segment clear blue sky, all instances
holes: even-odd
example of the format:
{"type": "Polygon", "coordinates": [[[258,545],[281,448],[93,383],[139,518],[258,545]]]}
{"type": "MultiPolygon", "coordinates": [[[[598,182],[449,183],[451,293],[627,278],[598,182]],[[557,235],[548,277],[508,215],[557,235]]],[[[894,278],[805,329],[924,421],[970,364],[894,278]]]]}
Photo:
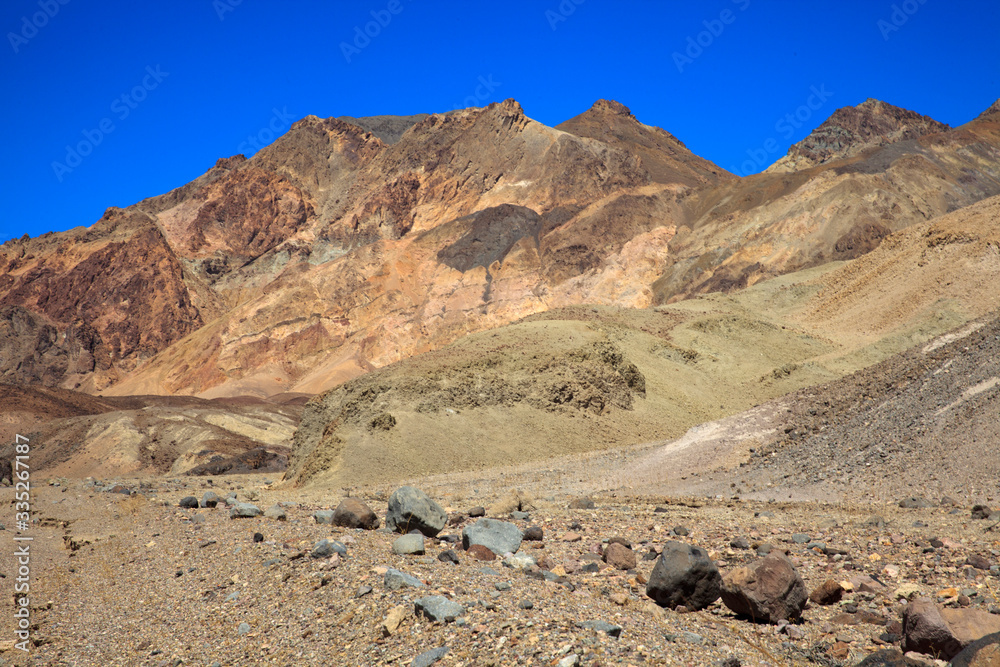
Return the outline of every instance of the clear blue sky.
{"type": "Polygon", "coordinates": [[[248,137],[267,139],[272,128],[285,131],[289,117],[432,113],[515,97],[531,117],[552,126],[587,109],[598,98],[611,98],[628,105],[641,121],[668,129],[697,153],[741,174],[761,170],[838,108],[875,97],[957,126],[971,119],[1000,96],[1000,3],[959,0],[772,2],[745,0],[690,2],[543,0],[490,3],[419,0],[176,0],[169,2],[66,0],[5,0],[0,11],[4,145],[0,177],[4,194],[0,239],[93,224],[109,205],[124,206],[183,184],[209,169],[219,157],[256,152],[248,137]],[[374,37],[356,37],[367,28],[374,37]]]}

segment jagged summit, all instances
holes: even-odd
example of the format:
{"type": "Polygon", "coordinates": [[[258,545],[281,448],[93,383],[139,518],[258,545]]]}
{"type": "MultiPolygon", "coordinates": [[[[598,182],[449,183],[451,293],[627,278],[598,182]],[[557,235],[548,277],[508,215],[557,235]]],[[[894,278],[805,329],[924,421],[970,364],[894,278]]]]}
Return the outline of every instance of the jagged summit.
{"type": "Polygon", "coordinates": [[[364,117],[340,116],[338,120],[355,125],[373,134],[386,144],[393,144],[399,141],[402,135],[414,125],[428,117],[426,113],[402,116],[394,115],[383,115],[364,117]]]}
{"type": "Polygon", "coordinates": [[[948,125],[913,111],[901,108],[877,99],[869,98],[857,106],[837,109],[832,115],[804,139],[790,147],[788,153],[765,171],[771,172],[792,172],[860,154],[874,148],[950,129],[948,125]]]}
{"type": "Polygon", "coordinates": [[[613,100],[599,99],[592,106],[589,112],[598,113],[609,113],[615,115],[634,117],[630,109],[625,105],[613,100]]]}
{"type": "Polygon", "coordinates": [[[984,118],[988,116],[1000,115],[1000,97],[994,103],[980,114],[977,118],[978,119],[984,118]]]}

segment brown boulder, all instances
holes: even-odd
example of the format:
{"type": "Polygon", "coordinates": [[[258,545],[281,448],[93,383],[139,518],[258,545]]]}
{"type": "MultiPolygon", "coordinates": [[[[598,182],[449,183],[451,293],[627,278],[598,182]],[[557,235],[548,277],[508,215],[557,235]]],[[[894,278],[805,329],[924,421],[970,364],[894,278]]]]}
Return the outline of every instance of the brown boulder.
{"type": "Polygon", "coordinates": [[[809,598],[814,603],[820,605],[830,605],[835,604],[841,600],[844,591],[841,585],[837,582],[833,580],[828,580],[812,591],[809,598]]]}
{"type": "Polygon", "coordinates": [[[950,659],[960,653],[962,649],[987,635],[1000,632],[1000,617],[975,609],[939,608],[930,598],[922,597],[911,602],[903,612],[903,650],[923,653],[950,659]]]}
{"type": "Polygon", "coordinates": [[[1000,633],[986,636],[970,644],[954,657],[950,663],[951,667],[997,667],[1000,663],[1000,633]]]}
{"type": "Polygon", "coordinates": [[[721,596],[724,604],[736,613],[751,617],[754,621],[773,623],[783,620],[794,620],[799,618],[807,600],[807,592],[804,582],[789,559],[782,554],[773,551],[763,559],[728,572],[723,578],[721,596]]]}
{"type": "Polygon", "coordinates": [[[490,561],[496,559],[496,554],[488,548],[479,544],[471,544],[467,551],[468,556],[477,560],[490,561]]]}
{"type": "Polygon", "coordinates": [[[619,543],[610,543],[604,552],[603,561],[620,570],[629,570],[636,568],[636,555],[630,548],[626,547],[619,543]]]}
{"type": "Polygon", "coordinates": [[[334,511],[333,520],[334,525],[351,528],[359,528],[373,530],[379,527],[379,519],[371,509],[363,502],[355,498],[345,498],[334,511]]]}

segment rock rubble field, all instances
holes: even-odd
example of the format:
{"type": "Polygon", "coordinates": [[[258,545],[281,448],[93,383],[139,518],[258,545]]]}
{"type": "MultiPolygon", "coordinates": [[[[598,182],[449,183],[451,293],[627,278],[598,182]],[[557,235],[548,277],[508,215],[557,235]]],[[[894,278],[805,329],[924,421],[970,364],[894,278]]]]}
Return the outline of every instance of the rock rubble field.
{"type": "MultiPolygon", "coordinates": [[[[986,506],[962,507],[947,499],[905,498],[882,507],[657,497],[547,495],[540,489],[429,496],[419,485],[354,490],[351,495],[278,488],[263,475],[225,478],[85,481],[54,479],[36,487],[31,605],[32,665],[246,665],[250,664],[427,665],[809,665],[995,665],[1000,644],[1000,512],[986,506]]],[[[3,664],[29,664],[9,640],[1,645],[3,664]]]]}

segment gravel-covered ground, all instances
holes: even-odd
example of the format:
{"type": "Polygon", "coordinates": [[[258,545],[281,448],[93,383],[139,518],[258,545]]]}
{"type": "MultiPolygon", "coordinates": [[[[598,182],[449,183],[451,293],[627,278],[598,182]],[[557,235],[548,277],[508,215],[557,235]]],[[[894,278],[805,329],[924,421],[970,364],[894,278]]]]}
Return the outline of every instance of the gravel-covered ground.
{"type": "MultiPolygon", "coordinates": [[[[578,655],[581,665],[714,665],[735,657],[744,665],[854,665],[867,654],[894,641],[901,613],[896,591],[912,585],[950,605],[965,604],[997,611],[998,574],[966,565],[969,556],[981,556],[995,566],[1000,555],[1000,534],[984,530],[994,522],[970,520],[970,507],[904,510],[894,506],[847,508],[841,505],[675,500],[660,498],[595,497],[596,509],[567,510],[569,496],[535,494],[529,520],[515,520],[519,527],[540,526],[545,536],[542,542],[524,542],[520,549],[563,578],[552,583],[495,562],[474,561],[458,546],[427,538],[425,556],[393,555],[393,533],[335,528],[314,522],[313,511],[338,505],[340,496],[269,488],[262,475],[206,480],[123,481],[140,492],[131,496],[101,491],[84,482],[35,483],[31,537],[31,649],[27,655],[6,641],[0,656],[6,665],[247,665],[266,664],[405,665],[430,649],[449,647],[437,665],[554,665],[578,655]],[[657,607],[643,592],[655,561],[642,558],[671,538],[706,547],[723,572],[757,558],[755,546],[767,543],[789,552],[810,590],[829,580],[856,583],[839,604],[806,608],[803,622],[784,631],[735,617],[720,601],[703,611],[682,614],[657,607]],[[231,489],[264,509],[280,501],[286,505],[287,522],[264,518],[230,519],[228,509],[181,509],[180,498],[214,490],[224,497],[231,489]],[[439,593],[461,604],[466,611],[456,623],[433,623],[412,614],[416,598],[439,593]],[[618,536],[630,541],[639,561],[634,572],[608,568],[596,555],[606,540],[618,536]],[[385,567],[409,573],[426,583],[421,589],[388,590],[382,581],[385,567]],[[346,558],[312,559],[312,547],[321,538],[336,538],[347,546],[346,558]],[[622,627],[618,639],[576,624],[596,620],[622,627]],[[399,605],[405,616],[393,634],[383,634],[382,621],[399,605]],[[436,556],[450,547],[458,554],[458,565],[439,561],[436,556]],[[730,542],[744,536],[752,548],[732,548],[730,542]],[[859,588],[864,574],[884,582],[859,588]],[[847,555],[823,555],[821,545],[844,551],[847,555]],[[593,574],[581,570],[592,559],[601,569],[593,574]]],[[[472,505],[494,506],[497,495],[436,496],[462,522],[446,527],[441,535],[460,535],[472,505]]],[[[0,537],[9,541],[2,560],[3,586],[15,586],[12,520],[0,537]]],[[[358,491],[384,522],[387,496],[382,489],[358,491]]],[[[13,637],[13,612],[8,605],[3,640],[13,637]]],[[[12,489],[2,489],[6,505],[12,515],[12,489]]]]}

